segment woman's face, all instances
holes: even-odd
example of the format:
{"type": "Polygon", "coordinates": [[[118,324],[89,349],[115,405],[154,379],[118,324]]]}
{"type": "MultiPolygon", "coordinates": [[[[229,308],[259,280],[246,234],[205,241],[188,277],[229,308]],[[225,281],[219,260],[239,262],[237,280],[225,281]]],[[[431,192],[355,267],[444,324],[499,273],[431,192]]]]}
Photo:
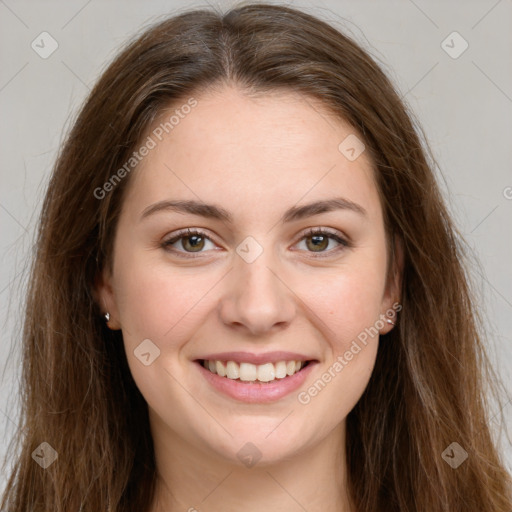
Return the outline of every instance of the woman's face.
{"type": "Polygon", "coordinates": [[[395,301],[393,290],[386,288],[387,255],[383,217],[369,157],[350,126],[330,116],[313,100],[290,93],[275,93],[251,99],[232,86],[196,98],[197,106],[185,109],[164,138],[157,130],[150,134],[155,143],[131,177],[116,233],[112,274],[105,271],[100,288],[101,302],[111,314],[111,326],[121,328],[130,370],[149,407],[153,437],[189,446],[204,453],[247,464],[247,456],[264,463],[294,457],[326,440],[331,432],[343,434],[345,418],[363,393],[373,369],[378,347],[378,332],[385,333],[393,326],[382,320],[395,301]]]}

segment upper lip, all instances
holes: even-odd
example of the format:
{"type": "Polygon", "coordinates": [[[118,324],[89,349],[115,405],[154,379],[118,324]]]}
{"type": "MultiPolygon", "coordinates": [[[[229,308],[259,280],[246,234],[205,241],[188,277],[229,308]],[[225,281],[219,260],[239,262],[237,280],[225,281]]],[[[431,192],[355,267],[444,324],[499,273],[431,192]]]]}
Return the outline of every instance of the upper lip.
{"type": "Polygon", "coordinates": [[[257,354],[249,352],[239,351],[232,352],[225,352],[205,355],[198,360],[230,361],[233,361],[239,363],[245,362],[260,365],[266,363],[275,363],[281,361],[311,361],[315,360],[314,358],[302,355],[297,353],[284,351],[276,351],[257,354]]]}

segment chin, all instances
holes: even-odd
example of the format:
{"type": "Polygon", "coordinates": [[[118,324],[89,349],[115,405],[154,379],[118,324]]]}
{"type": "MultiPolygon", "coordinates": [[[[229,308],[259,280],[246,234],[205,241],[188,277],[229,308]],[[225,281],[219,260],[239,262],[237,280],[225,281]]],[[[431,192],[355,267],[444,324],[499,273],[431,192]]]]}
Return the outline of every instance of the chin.
{"type": "Polygon", "coordinates": [[[292,459],[305,449],[313,440],[304,437],[306,427],[284,428],[277,420],[273,419],[271,428],[262,428],[261,420],[254,418],[251,425],[248,421],[244,422],[244,428],[230,430],[234,437],[226,435],[219,439],[209,439],[205,441],[214,453],[229,462],[250,468],[257,464],[258,467],[268,466],[292,459]]]}

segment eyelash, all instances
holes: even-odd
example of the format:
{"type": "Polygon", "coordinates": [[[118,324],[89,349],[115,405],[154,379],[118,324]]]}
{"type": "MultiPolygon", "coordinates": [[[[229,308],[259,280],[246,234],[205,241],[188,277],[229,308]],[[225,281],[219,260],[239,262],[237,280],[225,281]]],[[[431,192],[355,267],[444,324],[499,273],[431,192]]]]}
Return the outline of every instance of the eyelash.
{"type": "MultiPolygon", "coordinates": [[[[339,251],[351,246],[351,244],[344,238],[334,231],[332,231],[327,228],[308,228],[301,236],[297,244],[306,238],[319,235],[328,237],[334,240],[340,244],[337,248],[316,253],[312,251],[305,251],[310,253],[315,258],[321,258],[330,256],[334,253],[338,253],[339,251]]],[[[183,238],[187,238],[193,236],[199,236],[214,243],[212,239],[203,231],[196,229],[187,228],[178,232],[171,238],[164,241],[161,245],[164,249],[175,254],[179,257],[192,259],[202,257],[203,251],[194,253],[183,251],[179,251],[170,247],[173,244],[183,238]]]]}

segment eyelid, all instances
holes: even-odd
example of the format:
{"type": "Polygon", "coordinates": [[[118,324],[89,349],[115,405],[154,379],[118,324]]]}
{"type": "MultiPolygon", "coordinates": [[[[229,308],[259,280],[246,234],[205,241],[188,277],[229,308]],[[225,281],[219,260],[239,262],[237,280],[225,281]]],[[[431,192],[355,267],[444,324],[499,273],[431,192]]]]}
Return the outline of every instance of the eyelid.
{"type": "Polygon", "coordinates": [[[316,226],[314,227],[307,228],[301,232],[298,236],[298,241],[299,241],[306,236],[312,236],[319,233],[324,234],[330,235],[336,238],[336,237],[341,239],[349,245],[349,240],[347,236],[342,232],[333,228],[326,227],[322,226],[316,226]]]}
{"type": "Polygon", "coordinates": [[[197,235],[208,239],[214,241],[215,238],[210,235],[204,228],[198,228],[190,227],[188,228],[184,228],[172,233],[164,239],[164,243],[175,241],[182,237],[189,236],[197,235]]]}

